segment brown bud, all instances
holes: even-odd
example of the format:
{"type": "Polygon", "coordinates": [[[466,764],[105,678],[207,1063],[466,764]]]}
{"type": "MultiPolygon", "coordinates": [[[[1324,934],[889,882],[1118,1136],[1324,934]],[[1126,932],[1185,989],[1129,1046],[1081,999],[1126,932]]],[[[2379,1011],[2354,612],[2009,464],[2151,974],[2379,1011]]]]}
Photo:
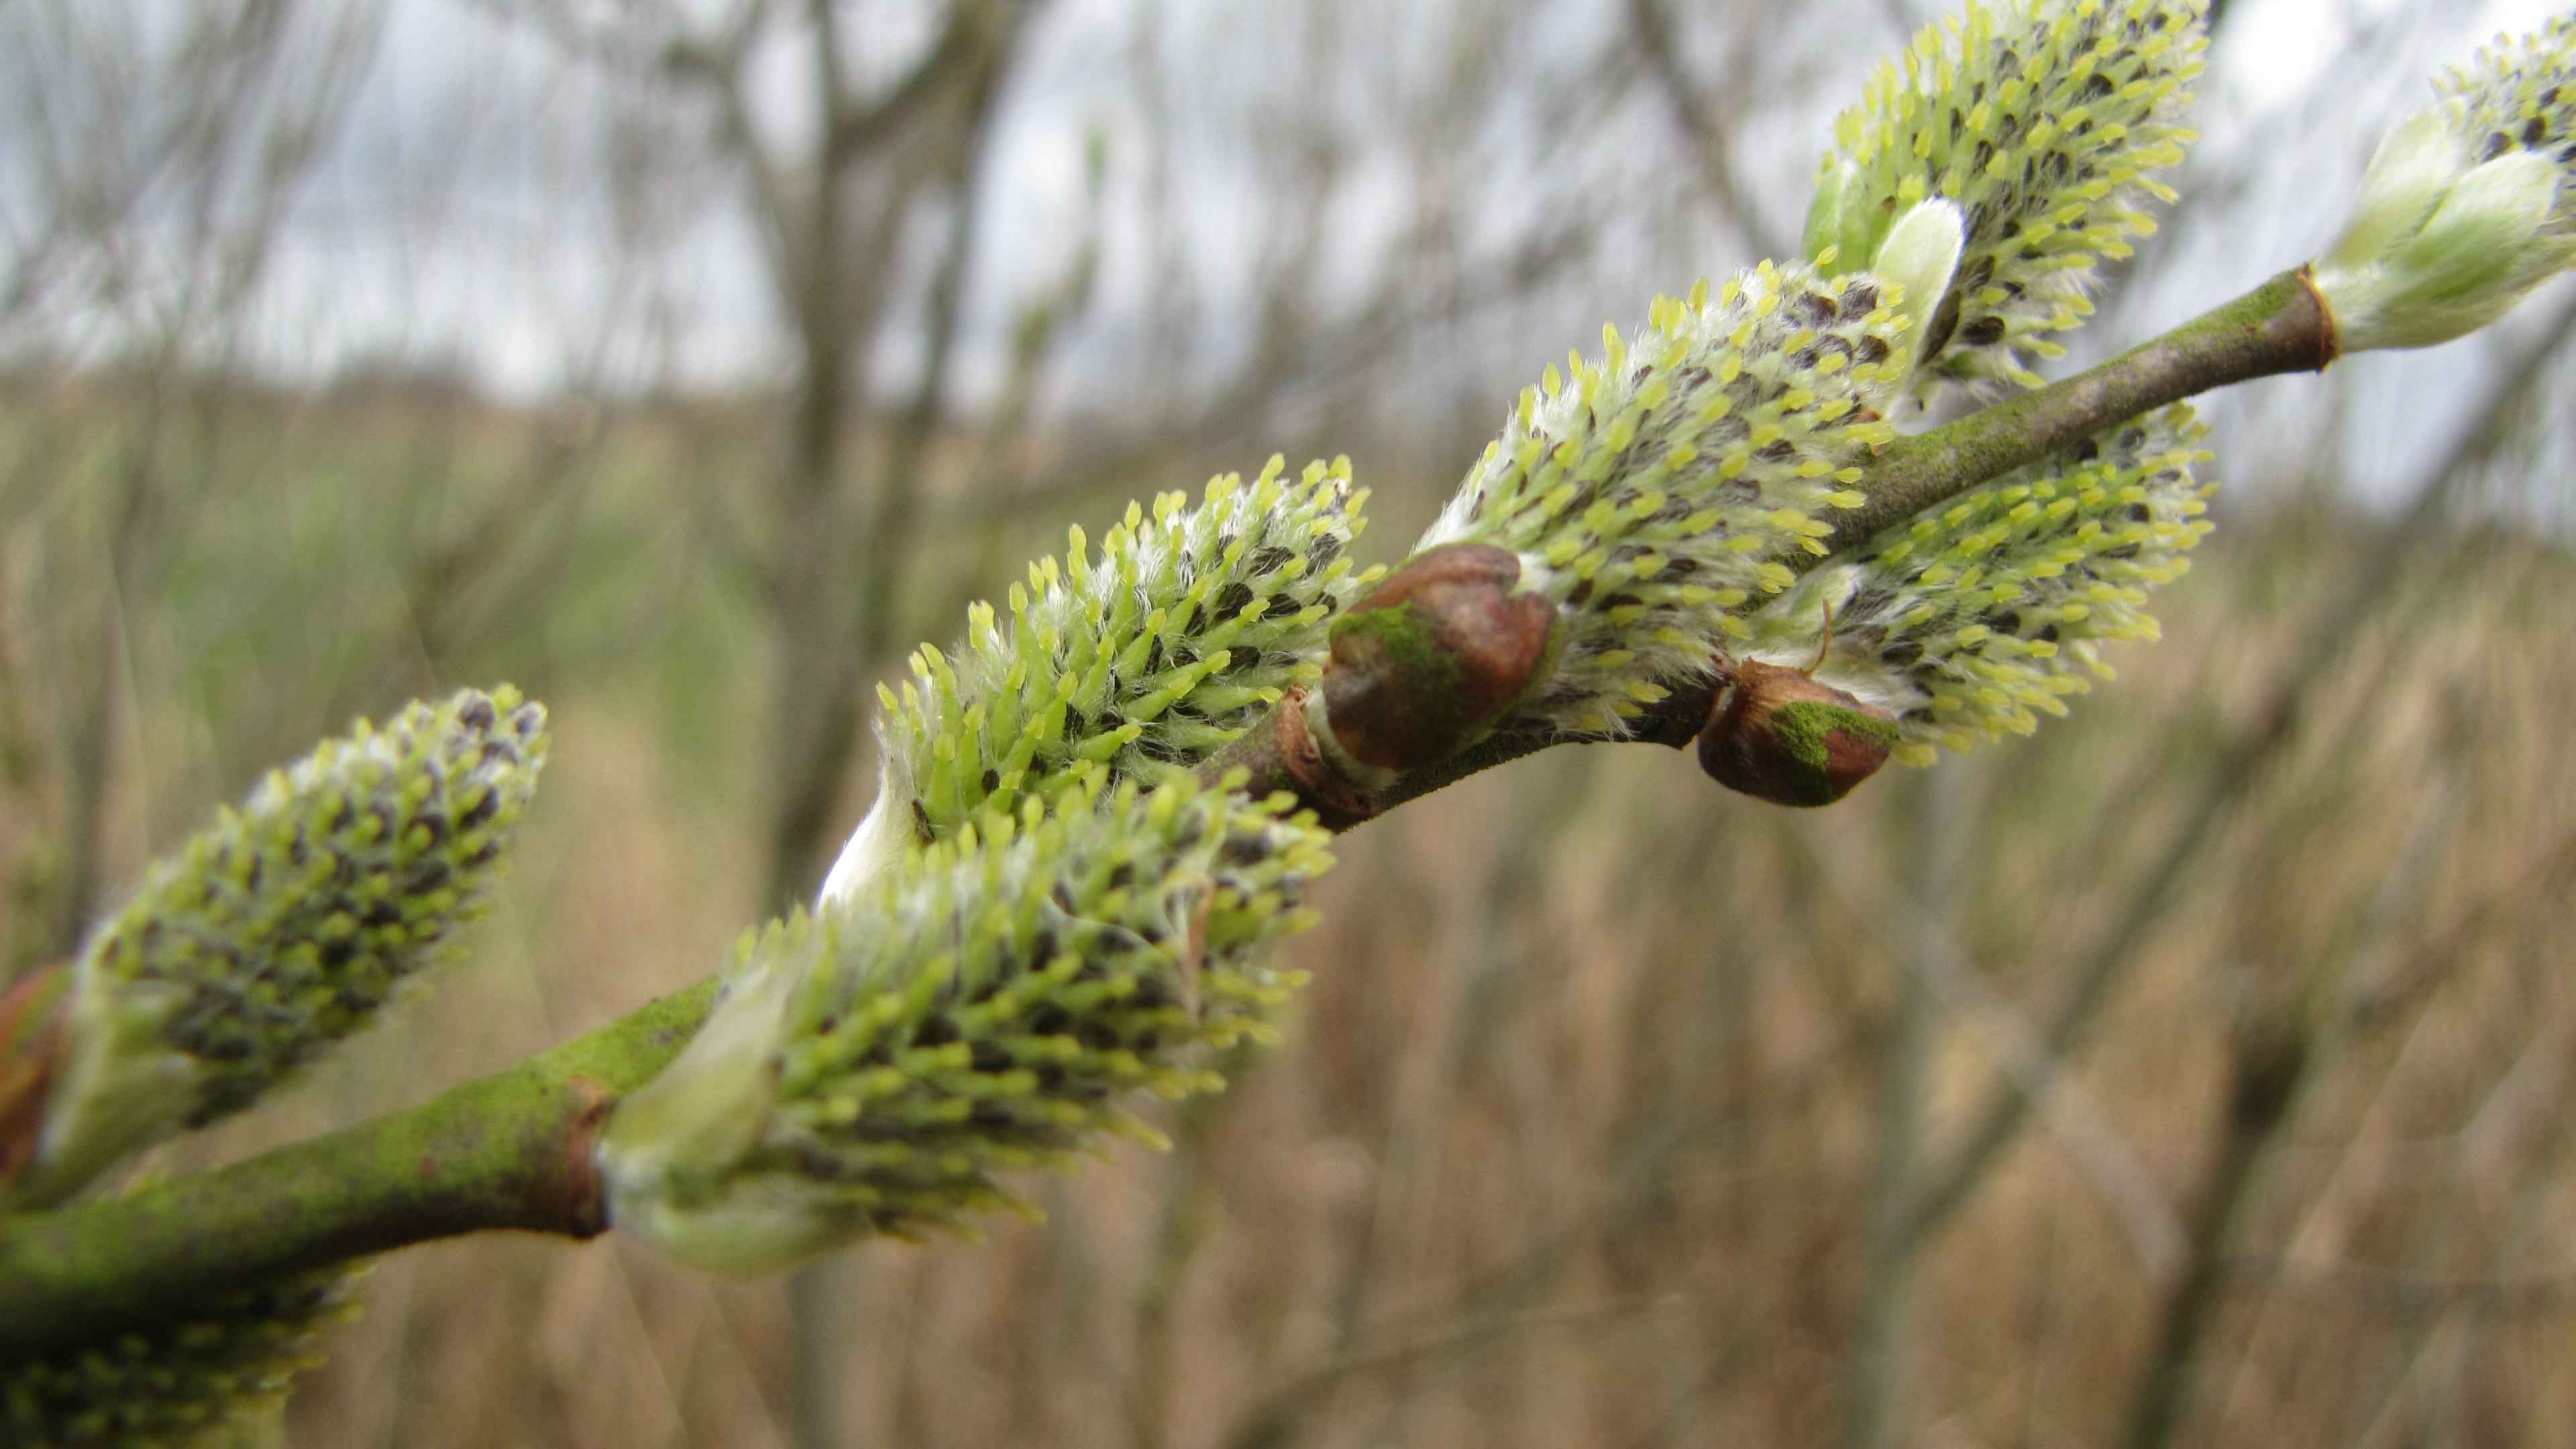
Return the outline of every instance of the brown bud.
{"type": "Polygon", "coordinates": [[[1556,609],[1541,595],[1512,592],[1522,570],[1516,554],[1490,544],[1449,544],[1429,550],[1406,563],[1335,622],[1322,688],[1333,742],[1348,756],[1372,767],[1408,771],[1459,749],[1527,690],[1548,657],[1556,609]]]}
{"type": "Polygon", "coordinates": [[[1750,660],[1733,666],[1698,741],[1698,759],[1705,772],[1729,788],[1775,804],[1819,807],[1837,801],[1886,762],[1899,738],[1893,716],[1817,679],[1805,670],[1750,660]]]}
{"type": "Polygon", "coordinates": [[[1959,326],[1964,300],[1962,290],[1954,285],[1944,295],[1934,313],[1923,340],[1915,354],[1920,359],[1931,359],[1951,340],[1959,326]]]}

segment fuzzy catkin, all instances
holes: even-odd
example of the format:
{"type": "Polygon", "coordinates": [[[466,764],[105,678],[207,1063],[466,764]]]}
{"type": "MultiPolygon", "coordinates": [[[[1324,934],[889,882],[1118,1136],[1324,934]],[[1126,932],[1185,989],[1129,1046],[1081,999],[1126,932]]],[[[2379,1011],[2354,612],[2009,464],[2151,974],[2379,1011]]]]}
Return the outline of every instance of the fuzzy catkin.
{"type": "Polygon", "coordinates": [[[1544,385],[1529,391],[1419,546],[1477,542],[1512,550],[1522,563],[1522,584],[1558,606],[1562,632],[1551,671],[1513,715],[1571,734],[1617,735],[1675,682],[1707,675],[1717,646],[1744,633],[1739,615],[1795,580],[1788,557],[1821,554],[1836,511],[1860,506],[1859,464],[1869,448],[1894,436],[1881,414],[1905,371],[1903,298],[1868,272],[1828,277],[1812,267],[1763,264],[1711,293],[1704,282],[1686,299],[1658,298],[1633,342],[1607,330],[1600,359],[1572,358],[1570,377],[1550,365],[1544,385]]]}
{"type": "Polygon", "coordinates": [[[1022,796],[1085,764],[1105,765],[1111,779],[1157,780],[1197,765],[1243,732],[1289,688],[1311,683],[1319,673],[1327,620],[1383,570],[1356,570],[1348,548],[1363,530],[1365,491],[1351,488],[1348,460],[1311,464],[1293,481],[1277,456],[1256,478],[1218,476],[1195,503],[1177,491],[1129,508],[1096,545],[1077,527],[1065,557],[1041,559],[1007,595],[1008,617],[987,602],[970,606],[967,635],[953,650],[921,646],[899,691],[881,685],[878,731],[884,760],[877,802],[834,868],[822,894],[840,899],[905,850],[948,837],[983,808],[1013,809],[1022,796]]]}
{"type": "MultiPolygon", "coordinates": [[[[2471,143],[2471,155],[2482,164],[2521,150],[2543,154],[2560,166],[2562,178],[2576,174],[2576,18],[2559,17],[2537,32],[2517,37],[2501,36],[2478,52],[2469,64],[2453,68],[2436,82],[2435,91],[2458,129],[2471,143]]],[[[2561,230],[2576,226],[2576,187],[2562,180],[2552,212],[2552,225],[2561,230]]]]}
{"type": "Polygon", "coordinates": [[[1809,250],[1834,246],[1844,266],[1870,266],[1889,222],[1917,202],[1946,197],[1964,209],[1966,242],[1948,297],[1922,300],[1931,316],[1914,380],[1919,392],[1945,380],[2040,385],[2033,363],[2064,353],[2050,335],[2081,325],[2100,261],[2130,256],[2132,239],[2154,231],[2151,205],[2172,202],[2175,193],[2151,173],[2177,165],[2195,134],[2183,124],[2206,44],[2203,0],[2003,0],[1926,27],[1899,59],[1874,73],[1862,102],[1839,117],[1809,220],[1809,250]]]}
{"type": "Polygon", "coordinates": [[[353,1286],[360,1273],[326,1269],[201,1304],[182,1306],[142,1326],[0,1366],[0,1441],[18,1449],[200,1449],[274,1442],[270,1428],[295,1375],[319,1363],[318,1339],[358,1312],[353,1286]]]}
{"type": "Polygon", "coordinates": [[[2030,733],[2041,715],[2064,715],[2065,698],[2112,674],[2099,649],[2112,640],[2156,638],[2156,622],[2145,610],[2148,593],[2188,570],[2186,554],[2211,527],[2201,516],[2212,486],[2199,474],[2201,429],[2188,406],[2176,405],[2120,425],[2077,447],[1989,482],[1885,530],[1853,550],[1850,562],[1819,571],[1755,621],[1768,662],[1809,664],[1831,606],[1831,648],[1816,677],[1898,716],[1899,759],[1928,764],[1936,745],[1960,750],[2007,733],[2030,733]]]}
{"type": "Polygon", "coordinates": [[[76,960],[66,1010],[66,1066],[47,1113],[36,1157],[21,1181],[0,1190],[0,1203],[23,1208],[61,1201],[122,1155],[243,1108],[336,1042],[366,1027],[403,984],[450,954],[450,937],[475,914],[536,784],[547,746],[544,710],[506,686],[490,693],[466,689],[437,705],[416,702],[380,728],[365,722],[265,780],[244,803],[152,867],[131,899],[93,932],[76,960]]]}
{"type": "Polygon", "coordinates": [[[1132,779],[1111,788],[1097,765],[1045,802],[1025,797],[1017,814],[986,810],[947,839],[891,864],[846,899],[774,924],[742,943],[725,997],[685,1053],[613,1116],[598,1155],[615,1224],[703,1267],[764,1271],[866,1234],[920,1235],[1014,1203],[1001,1175],[1058,1163],[1114,1134],[1148,1136],[1123,1101],[1139,1088],[1173,1097],[1222,1085],[1201,1063],[1205,1053],[1267,1032],[1301,975],[1267,964],[1264,948],[1310,921],[1298,899],[1330,862],[1327,835],[1285,795],[1261,803],[1178,775],[1147,791],[1132,779]]]}

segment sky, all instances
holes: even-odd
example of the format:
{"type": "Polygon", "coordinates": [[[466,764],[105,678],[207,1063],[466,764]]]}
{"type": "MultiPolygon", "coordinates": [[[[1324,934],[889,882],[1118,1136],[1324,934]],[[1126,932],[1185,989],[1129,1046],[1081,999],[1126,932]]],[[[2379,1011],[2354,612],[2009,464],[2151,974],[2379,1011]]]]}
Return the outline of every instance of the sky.
{"type": "MultiPolygon", "coordinates": [[[[621,259],[598,197],[567,207],[564,186],[588,166],[607,86],[596,74],[568,70],[538,27],[506,18],[507,0],[385,0],[382,39],[341,141],[305,192],[263,307],[278,367],[331,370],[356,357],[451,359],[503,396],[535,398],[594,374],[670,376],[685,386],[753,381],[778,364],[781,343],[753,231],[732,209],[712,205],[653,239],[640,276],[621,259]]],[[[1110,62],[1135,17],[1131,0],[1066,0],[1049,13],[1033,53],[1046,60],[1017,92],[1003,123],[1012,164],[986,207],[988,272],[1007,278],[1045,271],[1043,248],[1081,214],[1086,130],[1131,110],[1108,82],[1121,72],[1110,62]]],[[[2344,51],[2348,38],[2324,0],[2241,0],[2206,99],[2258,112],[2301,94],[2344,51]]],[[[2475,37],[2534,24],[2552,12],[2543,0],[2415,4],[2380,8],[2440,15],[2463,54],[2475,37]]],[[[803,72],[779,55],[758,88],[767,122],[782,128],[798,103],[803,72]]],[[[894,5],[890,34],[870,37],[874,55],[900,57],[917,40],[894,5]]],[[[1167,23],[1224,23],[1222,0],[1167,6],[1167,23]]],[[[1214,188],[1201,200],[1212,225],[1222,225],[1227,199],[1214,188]]],[[[1851,75],[1819,90],[1851,90],[1868,60],[1856,52],[1851,75]]],[[[144,15],[165,0],[106,0],[144,15]]],[[[2312,145],[2314,137],[2272,136],[2255,142],[2312,145]]],[[[1873,16],[1887,50],[1896,28],[1873,16]]],[[[2386,100],[2363,85],[2355,103],[2386,100]]]]}

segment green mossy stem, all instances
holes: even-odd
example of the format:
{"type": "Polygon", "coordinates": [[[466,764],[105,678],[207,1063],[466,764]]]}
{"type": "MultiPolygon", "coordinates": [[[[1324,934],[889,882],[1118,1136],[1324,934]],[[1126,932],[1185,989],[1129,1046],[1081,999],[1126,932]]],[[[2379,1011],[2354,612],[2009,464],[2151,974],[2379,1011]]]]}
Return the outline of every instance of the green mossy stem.
{"type": "Polygon", "coordinates": [[[460,1087],[408,1111],[118,1198],[0,1220],[0,1356],[23,1354],[166,1315],[173,1303],[216,1298],[291,1274],[441,1237],[510,1228],[585,1239],[604,1229],[590,1149],[606,1104],[650,1079],[679,1051],[712,1006],[717,986],[712,977],[529,1061],[460,1087]]]}
{"type": "MultiPolygon", "coordinates": [[[[1864,465],[1863,507],[1838,515],[1828,549],[1838,552],[1963,491],[2152,410],[2223,385],[2277,374],[2325,369],[2337,356],[2331,320],[2304,265],[2082,374],[2005,400],[1936,429],[1899,439],[1864,465]]],[[[1823,559],[1785,560],[1792,568],[1811,567],[1823,559]]]]}

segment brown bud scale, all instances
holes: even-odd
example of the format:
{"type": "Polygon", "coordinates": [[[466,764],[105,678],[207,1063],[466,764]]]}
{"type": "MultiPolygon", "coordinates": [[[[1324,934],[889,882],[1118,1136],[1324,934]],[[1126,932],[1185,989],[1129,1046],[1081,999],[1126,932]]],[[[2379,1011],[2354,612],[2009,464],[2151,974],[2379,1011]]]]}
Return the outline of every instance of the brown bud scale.
{"type": "Polygon", "coordinates": [[[1450,544],[1429,550],[1403,565],[1335,622],[1322,690],[1334,743],[1351,758],[1376,769],[1403,772],[1430,763],[1465,745],[1527,689],[1546,661],[1556,620],[1555,607],[1539,594],[1513,592],[1522,570],[1516,554],[1485,544],[1450,544]]]}
{"type": "Polygon", "coordinates": [[[1725,673],[1708,722],[1698,739],[1698,757],[1703,770],[1727,788],[1776,804],[1805,807],[1833,804],[1882,766],[1899,740],[1893,716],[1813,677],[1811,671],[1749,660],[1732,664],[1720,661],[1725,673]]]}

